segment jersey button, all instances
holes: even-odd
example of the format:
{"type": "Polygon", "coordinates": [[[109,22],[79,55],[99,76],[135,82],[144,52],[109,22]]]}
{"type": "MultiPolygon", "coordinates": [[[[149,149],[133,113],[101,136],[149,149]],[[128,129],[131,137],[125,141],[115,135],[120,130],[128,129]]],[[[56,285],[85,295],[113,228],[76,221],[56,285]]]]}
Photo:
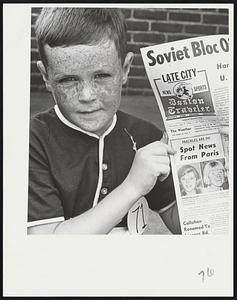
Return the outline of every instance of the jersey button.
{"type": "Polygon", "coordinates": [[[105,163],[103,163],[102,166],[102,170],[106,171],[108,169],[108,165],[105,163]]]}
{"type": "Polygon", "coordinates": [[[106,195],[108,193],[108,189],[106,188],[102,188],[101,190],[101,194],[106,195]]]}

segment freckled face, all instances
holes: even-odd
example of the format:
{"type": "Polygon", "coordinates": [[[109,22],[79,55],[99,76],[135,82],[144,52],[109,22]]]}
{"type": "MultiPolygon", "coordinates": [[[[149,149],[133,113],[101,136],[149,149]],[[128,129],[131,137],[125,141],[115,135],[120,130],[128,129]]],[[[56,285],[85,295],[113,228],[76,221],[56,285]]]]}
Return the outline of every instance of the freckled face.
{"type": "Polygon", "coordinates": [[[103,134],[111,124],[114,116],[119,107],[121,99],[121,92],[123,80],[123,69],[113,41],[108,40],[103,43],[96,45],[79,45],[67,47],[57,47],[51,48],[46,44],[45,51],[48,61],[47,72],[48,80],[48,84],[58,106],[64,117],[82,129],[99,135],[103,134]]]}

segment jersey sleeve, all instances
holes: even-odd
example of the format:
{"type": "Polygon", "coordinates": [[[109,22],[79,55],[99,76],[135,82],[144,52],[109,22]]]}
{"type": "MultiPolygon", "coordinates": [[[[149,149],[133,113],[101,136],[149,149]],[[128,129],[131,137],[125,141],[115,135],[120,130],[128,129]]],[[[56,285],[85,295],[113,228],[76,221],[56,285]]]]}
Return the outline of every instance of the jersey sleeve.
{"type": "Polygon", "coordinates": [[[47,145],[49,142],[49,132],[46,125],[42,124],[39,120],[31,123],[30,137],[29,156],[29,178],[28,201],[28,227],[31,226],[38,225],[55,222],[62,221],[64,220],[64,212],[61,201],[59,197],[59,193],[53,181],[50,171],[50,169],[47,158],[47,145]]]}
{"type": "Polygon", "coordinates": [[[154,187],[150,193],[146,195],[146,198],[149,204],[149,206],[152,210],[159,211],[163,211],[167,208],[168,208],[175,203],[176,199],[172,175],[171,171],[169,175],[163,182],[160,182],[158,178],[157,181],[154,187]]]}

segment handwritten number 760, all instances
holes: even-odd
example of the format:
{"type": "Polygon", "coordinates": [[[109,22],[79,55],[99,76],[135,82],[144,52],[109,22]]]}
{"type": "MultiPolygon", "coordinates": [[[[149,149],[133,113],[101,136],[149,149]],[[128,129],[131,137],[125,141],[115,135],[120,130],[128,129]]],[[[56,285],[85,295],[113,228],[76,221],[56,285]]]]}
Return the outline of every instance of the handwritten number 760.
{"type": "Polygon", "coordinates": [[[198,274],[199,275],[201,275],[202,280],[203,284],[207,275],[207,277],[212,277],[214,274],[214,269],[212,269],[208,267],[205,273],[204,269],[203,271],[202,269],[198,274]]]}

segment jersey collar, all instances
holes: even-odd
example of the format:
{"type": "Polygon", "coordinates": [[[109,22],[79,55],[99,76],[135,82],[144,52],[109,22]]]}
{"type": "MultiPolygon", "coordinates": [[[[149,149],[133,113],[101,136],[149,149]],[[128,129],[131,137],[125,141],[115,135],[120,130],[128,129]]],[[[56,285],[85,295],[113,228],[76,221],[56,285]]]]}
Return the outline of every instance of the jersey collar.
{"type": "Polygon", "coordinates": [[[81,132],[89,136],[94,137],[98,139],[103,138],[111,132],[115,126],[117,121],[117,116],[116,114],[114,115],[112,123],[108,129],[104,132],[102,136],[99,136],[95,134],[84,130],[75,125],[65,118],[59,109],[59,108],[56,103],[55,107],[54,105],[55,112],[56,114],[59,119],[66,125],[71,128],[81,132]]]}

